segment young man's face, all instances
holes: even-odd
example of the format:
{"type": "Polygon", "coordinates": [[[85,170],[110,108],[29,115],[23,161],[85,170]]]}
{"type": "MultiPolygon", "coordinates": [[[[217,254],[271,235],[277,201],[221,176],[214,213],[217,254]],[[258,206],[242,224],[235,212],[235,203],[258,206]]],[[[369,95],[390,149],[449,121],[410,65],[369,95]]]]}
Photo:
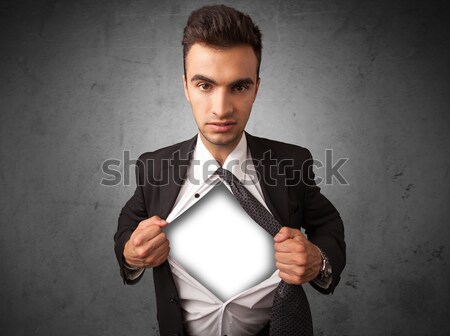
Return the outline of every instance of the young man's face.
{"type": "Polygon", "coordinates": [[[184,79],[185,94],[192,107],[193,114],[199,129],[200,135],[207,148],[211,151],[220,151],[231,152],[239,141],[250,115],[251,109],[256,97],[259,85],[259,79],[257,75],[257,59],[251,46],[245,45],[224,49],[216,49],[197,43],[192,46],[186,57],[186,75],[184,79]]]}

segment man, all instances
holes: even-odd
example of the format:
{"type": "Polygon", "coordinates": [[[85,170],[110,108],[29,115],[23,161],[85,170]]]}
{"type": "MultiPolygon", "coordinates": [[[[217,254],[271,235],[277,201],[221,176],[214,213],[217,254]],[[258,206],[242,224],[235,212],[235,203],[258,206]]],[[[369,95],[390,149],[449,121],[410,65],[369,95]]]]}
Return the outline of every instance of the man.
{"type": "MultiPolygon", "coordinates": [[[[232,156],[240,162],[249,159],[259,178],[252,186],[244,185],[271,214],[282,227],[274,238],[275,259],[279,278],[291,288],[296,288],[304,295],[301,285],[307,282],[322,293],[333,293],[345,264],[345,249],[343,225],[338,212],[315,185],[310,152],[304,148],[252,136],[244,131],[260,84],[259,72],[261,60],[261,33],[250,17],[229,7],[221,5],[204,7],[192,13],[184,30],[183,42],[185,95],[191,106],[200,133],[192,139],[140,156],[136,168],[137,187],[134,194],[121,211],[115,239],[115,249],[124,282],[134,284],[142,277],[144,268],[153,268],[159,327],[161,335],[224,335],[270,335],[281,334],[273,329],[274,320],[272,308],[275,286],[267,293],[249,297],[256,303],[247,307],[239,306],[239,313],[224,314],[228,307],[209,311],[207,300],[197,302],[190,296],[193,286],[181,274],[169,257],[169,242],[162,229],[169,224],[166,220],[175,207],[193,202],[190,196],[218,176],[212,173],[203,178],[201,187],[192,182],[196,169],[192,163],[202,157],[215,159],[218,167],[226,168],[232,156]],[[303,226],[307,238],[300,230],[303,226]]],[[[284,322],[292,335],[308,335],[313,334],[308,302],[299,300],[292,317],[284,322]],[[304,320],[299,328],[297,319],[304,320]]],[[[238,166],[232,172],[238,177],[246,178],[238,166]]]]}

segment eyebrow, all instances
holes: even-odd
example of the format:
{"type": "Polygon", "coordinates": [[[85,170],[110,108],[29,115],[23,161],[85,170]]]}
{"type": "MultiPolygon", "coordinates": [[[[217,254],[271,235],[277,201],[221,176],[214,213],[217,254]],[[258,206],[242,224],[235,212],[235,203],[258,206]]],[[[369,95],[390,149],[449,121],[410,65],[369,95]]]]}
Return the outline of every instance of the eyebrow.
{"type": "MultiPolygon", "coordinates": [[[[218,85],[216,81],[205,76],[200,74],[196,74],[191,78],[191,82],[198,81],[204,81],[210,83],[214,85],[218,85]]],[[[235,81],[228,85],[231,87],[239,85],[250,85],[254,84],[254,81],[250,78],[242,78],[244,79],[239,79],[235,81]]]]}

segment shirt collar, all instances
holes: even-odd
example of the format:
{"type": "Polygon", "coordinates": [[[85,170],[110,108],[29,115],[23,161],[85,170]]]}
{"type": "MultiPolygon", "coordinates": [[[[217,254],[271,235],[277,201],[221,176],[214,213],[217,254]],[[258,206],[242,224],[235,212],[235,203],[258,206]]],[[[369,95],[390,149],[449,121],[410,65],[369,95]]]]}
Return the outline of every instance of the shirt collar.
{"type": "MultiPolygon", "coordinates": [[[[202,184],[211,177],[220,166],[206,147],[201,139],[200,134],[198,134],[196,147],[193,156],[193,173],[195,181],[198,181],[202,184]]],[[[232,152],[229,154],[224,163],[223,168],[230,171],[241,181],[245,180],[247,161],[249,158],[245,132],[244,131],[239,142],[232,152]]]]}

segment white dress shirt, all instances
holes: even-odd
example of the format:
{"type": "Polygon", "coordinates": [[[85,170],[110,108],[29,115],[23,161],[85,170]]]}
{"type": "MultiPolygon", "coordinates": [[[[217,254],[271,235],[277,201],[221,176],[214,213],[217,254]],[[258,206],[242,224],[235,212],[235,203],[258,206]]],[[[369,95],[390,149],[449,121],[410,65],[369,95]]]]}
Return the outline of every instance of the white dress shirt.
{"type": "MultiPolygon", "coordinates": [[[[168,260],[177,289],[184,318],[184,327],[190,335],[210,336],[229,335],[253,335],[260,331],[270,318],[270,313],[273,301],[274,292],[280,280],[277,270],[267,279],[225,301],[221,300],[184,269],[173,257],[169,256],[168,260]]],[[[182,187],[172,210],[166,220],[170,223],[206,195],[220,181],[220,177],[214,174],[219,165],[204,145],[199,135],[192,160],[187,172],[187,177],[182,187]]],[[[259,183],[251,173],[255,171],[244,133],[236,148],[231,152],[224,163],[223,168],[231,171],[258,200],[267,208],[259,183]]],[[[273,248],[273,242],[267,248],[273,248]]]]}

